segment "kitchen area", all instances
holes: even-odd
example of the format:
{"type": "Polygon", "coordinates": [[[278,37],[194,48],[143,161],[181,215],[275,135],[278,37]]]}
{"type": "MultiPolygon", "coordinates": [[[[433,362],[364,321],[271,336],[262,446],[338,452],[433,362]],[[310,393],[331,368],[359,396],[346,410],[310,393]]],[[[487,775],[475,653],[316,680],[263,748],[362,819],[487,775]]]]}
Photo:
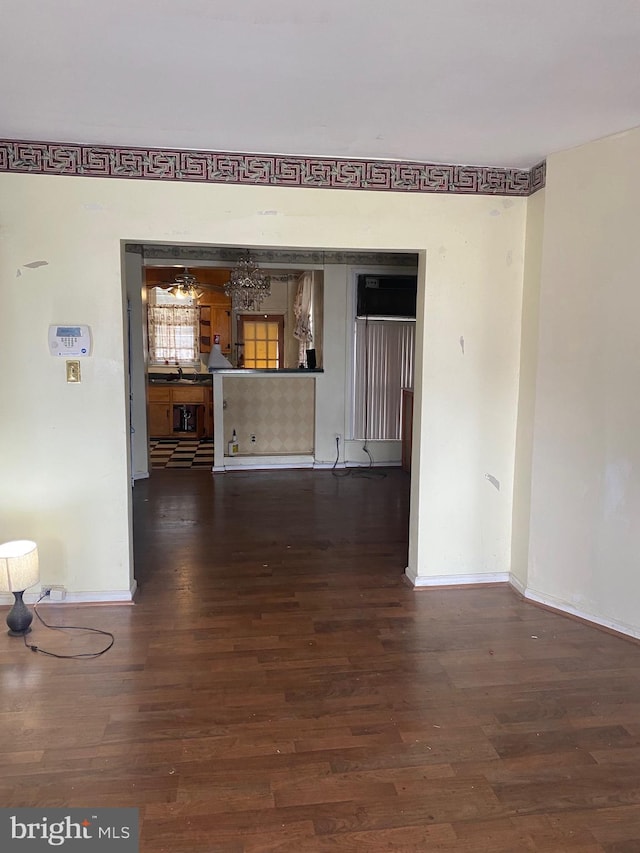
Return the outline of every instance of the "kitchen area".
{"type": "MultiPolygon", "coordinates": [[[[417,255],[399,252],[297,249],[250,249],[260,274],[270,278],[270,290],[257,311],[235,306],[225,287],[247,256],[247,249],[238,247],[123,243],[124,286],[127,292],[130,350],[131,426],[131,480],[148,477],[156,467],[201,467],[210,472],[309,467],[325,469],[379,465],[401,466],[403,437],[393,423],[385,435],[372,433],[373,419],[362,416],[363,406],[377,391],[377,362],[369,362],[370,382],[356,340],[356,331],[366,330],[366,320],[357,319],[358,281],[364,276],[415,276],[417,255]],[[169,358],[152,317],[178,279],[193,275],[198,296],[191,304],[191,336],[186,342],[190,348],[197,343],[198,358],[169,358]],[[311,337],[297,338],[293,332],[300,317],[308,315],[300,303],[313,311],[311,337]],[[305,294],[299,290],[303,278],[313,285],[305,294]],[[149,352],[154,343],[155,359],[149,352]]],[[[369,319],[371,342],[377,341],[380,326],[399,327],[406,324],[369,319]]],[[[397,421],[400,417],[400,389],[412,383],[397,378],[397,421]]],[[[387,357],[379,365],[387,363],[384,387],[389,388],[387,357]]],[[[404,343],[400,350],[409,352],[412,348],[404,343]]]]}
{"type": "Polygon", "coordinates": [[[204,467],[219,471],[245,467],[314,464],[315,376],[322,372],[322,271],[294,269],[263,270],[241,258],[237,267],[176,266],[170,265],[148,266],[143,270],[147,312],[147,421],[151,467],[204,467]],[[234,293],[230,285],[232,273],[240,267],[243,277],[240,293],[234,293]],[[171,330],[176,340],[164,340],[168,318],[183,325],[171,330]],[[257,299],[253,292],[251,274],[264,285],[257,299]],[[184,349],[190,333],[192,349],[184,349]]]}

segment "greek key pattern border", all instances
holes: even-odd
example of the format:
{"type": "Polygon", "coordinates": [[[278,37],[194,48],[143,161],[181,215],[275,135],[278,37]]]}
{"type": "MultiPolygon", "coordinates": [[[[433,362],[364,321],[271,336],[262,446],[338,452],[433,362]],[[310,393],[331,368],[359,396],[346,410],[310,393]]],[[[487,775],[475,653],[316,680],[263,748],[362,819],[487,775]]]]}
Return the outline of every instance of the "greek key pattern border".
{"type": "Polygon", "coordinates": [[[302,157],[141,148],[131,148],[46,142],[0,140],[0,172],[63,175],[112,178],[335,189],[513,196],[528,196],[545,185],[545,162],[541,163],[529,170],[509,168],[334,158],[302,157]]]}
{"type": "MultiPolygon", "coordinates": [[[[299,264],[324,266],[332,264],[367,265],[418,268],[418,253],[400,252],[377,252],[332,250],[272,249],[252,248],[251,258],[259,264],[299,264]]],[[[142,256],[145,261],[154,260],[166,261],[167,263],[186,262],[196,263],[206,261],[236,264],[246,258],[246,249],[238,249],[233,247],[156,244],[145,244],[125,243],[125,251],[142,256]]]]}

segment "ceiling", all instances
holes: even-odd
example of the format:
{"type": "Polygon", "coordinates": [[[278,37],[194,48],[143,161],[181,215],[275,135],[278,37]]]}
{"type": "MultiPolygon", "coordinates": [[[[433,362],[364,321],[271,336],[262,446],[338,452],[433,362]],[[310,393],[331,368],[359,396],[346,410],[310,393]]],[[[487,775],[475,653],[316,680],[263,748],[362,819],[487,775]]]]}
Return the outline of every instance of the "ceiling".
{"type": "Polygon", "coordinates": [[[640,2],[636,0],[329,0],[223,0],[100,0],[0,0],[2,23],[0,30],[0,138],[328,157],[337,156],[529,168],[552,152],[640,125],[640,2]]]}

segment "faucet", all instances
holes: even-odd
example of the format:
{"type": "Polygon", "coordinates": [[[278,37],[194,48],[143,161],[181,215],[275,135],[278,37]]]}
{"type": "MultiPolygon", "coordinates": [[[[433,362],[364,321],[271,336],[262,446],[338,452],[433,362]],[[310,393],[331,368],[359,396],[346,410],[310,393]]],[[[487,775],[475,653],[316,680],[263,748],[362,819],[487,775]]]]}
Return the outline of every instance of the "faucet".
{"type": "Polygon", "coordinates": [[[183,375],[183,370],[181,366],[179,366],[177,367],[178,375],[178,379],[182,379],[183,375]]]}

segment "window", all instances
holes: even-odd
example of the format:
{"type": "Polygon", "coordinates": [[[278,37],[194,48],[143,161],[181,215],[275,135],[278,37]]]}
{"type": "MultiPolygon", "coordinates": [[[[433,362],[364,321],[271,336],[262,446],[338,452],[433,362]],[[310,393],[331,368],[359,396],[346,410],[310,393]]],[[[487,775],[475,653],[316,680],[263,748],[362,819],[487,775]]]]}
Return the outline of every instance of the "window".
{"type": "Polygon", "coordinates": [[[174,297],[159,288],[151,290],[148,308],[148,324],[149,358],[151,363],[162,364],[167,363],[194,364],[199,361],[199,308],[190,299],[188,305],[185,300],[174,297]]]}
{"type": "Polygon", "coordinates": [[[401,439],[401,388],[413,388],[415,329],[415,320],[357,318],[355,322],[355,354],[353,438],[358,439],[401,439]]]}
{"type": "Polygon", "coordinates": [[[247,368],[281,368],[284,348],[284,317],[277,315],[239,315],[238,322],[239,341],[242,347],[239,366],[247,368]]]}

